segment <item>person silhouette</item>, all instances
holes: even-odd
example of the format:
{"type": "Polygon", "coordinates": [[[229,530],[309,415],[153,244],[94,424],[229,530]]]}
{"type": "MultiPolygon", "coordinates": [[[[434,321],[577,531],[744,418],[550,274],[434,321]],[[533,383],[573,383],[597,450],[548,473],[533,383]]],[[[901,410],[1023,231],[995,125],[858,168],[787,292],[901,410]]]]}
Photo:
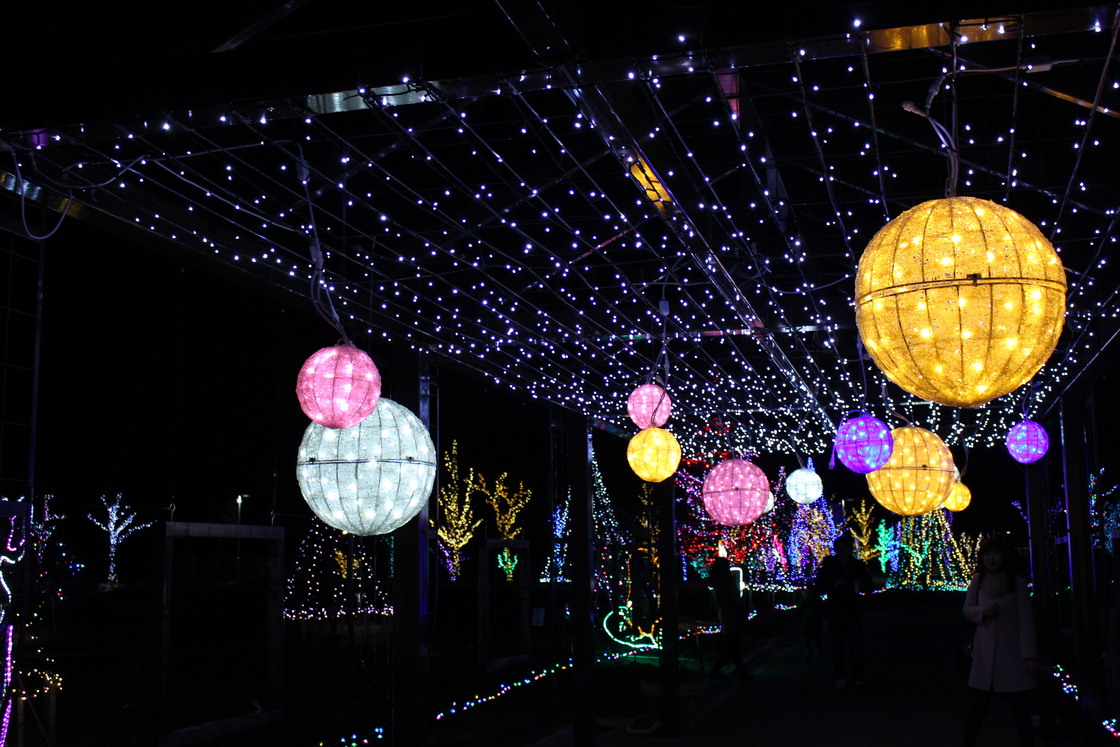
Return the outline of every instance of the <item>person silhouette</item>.
{"type": "Polygon", "coordinates": [[[833,555],[823,558],[817,571],[814,587],[824,600],[825,614],[829,631],[836,679],[835,688],[839,690],[846,689],[850,681],[853,690],[861,690],[864,686],[862,656],[862,594],[871,591],[873,586],[869,570],[864,562],[853,555],[854,540],[850,534],[843,534],[833,542],[833,555]]]}
{"type": "Polygon", "coordinates": [[[717,679],[722,677],[722,668],[730,659],[733,663],[740,682],[750,679],[742,660],[741,639],[745,630],[746,616],[737,577],[732,573],[730,561],[725,557],[716,557],[712,563],[709,579],[709,584],[712,590],[719,622],[721,626],[719,649],[709,676],[717,679]]]}
{"type": "Polygon", "coordinates": [[[965,718],[964,745],[975,745],[992,698],[997,695],[1008,701],[1020,746],[1034,744],[1029,714],[1029,695],[1034,690],[1037,664],[1037,647],[1034,621],[1026,579],[1015,573],[1012,550],[1003,538],[991,537],[979,547],[977,569],[967,592],[963,608],[964,617],[977,625],[973,642],[973,658],[968,681],[971,699],[965,718]]]}

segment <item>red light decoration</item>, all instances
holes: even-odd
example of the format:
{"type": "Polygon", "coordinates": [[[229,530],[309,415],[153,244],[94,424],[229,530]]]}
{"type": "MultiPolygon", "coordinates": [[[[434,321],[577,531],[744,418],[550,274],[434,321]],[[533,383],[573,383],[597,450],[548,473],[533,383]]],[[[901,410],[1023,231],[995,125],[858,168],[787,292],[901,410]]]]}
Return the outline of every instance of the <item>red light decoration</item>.
{"type": "Polygon", "coordinates": [[[338,429],[355,426],[371,414],[377,406],[381,392],[381,379],[379,371],[368,354],[349,343],[320,349],[305,361],[298,375],[296,391],[302,411],[312,420],[327,428],[338,429]]]}
{"type": "Polygon", "coordinates": [[[633,422],[641,429],[663,426],[669,418],[671,409],[671,401],[668,395],[662,387],[655,384],[647,384],[639,387],[630,394],[627,404],[628,413],[633,422]]]}
{"type": "Polygon", "coordinates": [[[765,511],[771,495],[769,481],[761,469],[749,461],[741,459],[727,459],[712,468],[705,479],[702,488],[702,499],[706,513],[716,521],[726,526],[738,526],[752,523],[765,511]]]}

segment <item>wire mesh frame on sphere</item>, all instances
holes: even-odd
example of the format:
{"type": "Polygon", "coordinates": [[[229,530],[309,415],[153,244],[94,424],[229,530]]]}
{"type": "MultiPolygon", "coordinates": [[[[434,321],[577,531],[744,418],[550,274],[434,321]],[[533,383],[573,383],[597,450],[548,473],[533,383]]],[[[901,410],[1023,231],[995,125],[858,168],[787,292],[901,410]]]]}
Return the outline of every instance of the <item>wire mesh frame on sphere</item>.
{"type": "Polygon", "coordinates": [[[422,422],[406,408],[383,397],[373,414],[357,425],[347,429],[329,429],[313,422],[307,428],[300,446],[297,464],[297,477],[304,499],[319,518],[331,526],[360,536],[389,533],[403,525],[416,515],[431,496],[436,474],[436,457],[434,445],[422,422]]]}
{"type": "Polygon", "coordinates": [[[767,511],[772,499],[769,480],[761,468],[749,461],[741,459],[727,459],[711,468],[702,485],[701,495],[705,511],[712,519],[726,526],[740,526],[750,524],[767,511]]]}
{"type": "Polygon", "coordinates": [[[368,354],[349,343],[319,349],[305,361],[297,377],[296,393],[302,410],[312,421],[331,429],[352,427],[368,417],[377,406],[381,393],[381,377],[378,369],[368,354]]]}
{"type": "Polygon", "coordinates": [[[893,438],[889,427],[882,421],[866,413],[862,413],[857,416],[843,421],[838,428],[834,443],[837,455],[842,463],[849,469],[860,474],[867,474],[880,468],[888,461],[893,450],[893,438]]]}
{"type": "Polygon", "coordinates": [[[865,476],[873,498],[885,508],[899,515],[914,516],[925,514],[939,507],[944,503],[955,480],[955,468],[950,450],[937,435],[920,427],[908,426],[893,430],[894,449],[890,459],[882,468],[865,476]]]}
{"type": "Polygon", "coordinates": [[[823,496],[823,483],[819,475],[812,468],[799,468],[790,473],[786,480],[786,492],[797,504],[810,504],[823,496]]]}
{"type": "Polygon", "coordinates": [[[671,400],[664,388],[656,384],[646,384],[636,388],[628,397],[627,406],[628,415],[638,428],[661,427],[667,422],[671,413],[671,400]]]}
{"type": "Polygon", "coordinates": [[[631,438],[627,450],[627,459],[632,470],[643,480],[649,482],[661,482],[673,475],[676,471],[681,458],[681,450],[677,439],[669,431],[656,427],[649,427],[641,430],[631,438]]]}
{"type": "Polygon", "coordinates": [[[971,499],[971,491],[963,483],[957,482],[952,485],[948,496],[943,506],[946,509],[953,512],[959,512],[965,509],[970,505],[971,499]]]}
{"type": "Polygon", "coordinates": [[[874,362],[890,380],[917,397],[949,406],[976,407],[1018,388],[1037,373],[1056,346],[1064,319],[1066,286],[1065,273],[1054,247],[1028,219],[1003,205],[972,197],[952,197],[924,202],[887,223],[869,242],[859,262],[856,281],[856,315],[859,334],[874,362]]]}
{"type": "Polygon", "coordinates": [[[1010,428],[1005,441],[1006,447],[1013,458],[1018,462],[1024,464],[1032,463],[1042,458],[1048,450],[1049,444],[1048,436],[1044,428],[1036,422],[1031,420],[1025,420],[1010,428]]]}

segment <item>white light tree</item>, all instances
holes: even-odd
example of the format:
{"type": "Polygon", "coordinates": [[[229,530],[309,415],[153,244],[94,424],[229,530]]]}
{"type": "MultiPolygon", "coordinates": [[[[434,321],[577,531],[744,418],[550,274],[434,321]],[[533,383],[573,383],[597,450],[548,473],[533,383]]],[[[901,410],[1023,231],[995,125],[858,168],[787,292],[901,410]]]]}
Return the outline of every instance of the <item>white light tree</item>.
{"type": "Polygon", "coordinates": [[[89,519],[108,534],[109,542],[109,567],[108,582],[113,582],[116,577],[116,553],[118,545],[126,538],[137,531],[148,527],[155,523],[154,521],[138,524],[134,524],[137,514],[126,506],[121,503],[122,495],[118,493],[111,503],[105,496],[100,497],[108,517],[103,523],[91,514],[87,515],[89,519]]]}

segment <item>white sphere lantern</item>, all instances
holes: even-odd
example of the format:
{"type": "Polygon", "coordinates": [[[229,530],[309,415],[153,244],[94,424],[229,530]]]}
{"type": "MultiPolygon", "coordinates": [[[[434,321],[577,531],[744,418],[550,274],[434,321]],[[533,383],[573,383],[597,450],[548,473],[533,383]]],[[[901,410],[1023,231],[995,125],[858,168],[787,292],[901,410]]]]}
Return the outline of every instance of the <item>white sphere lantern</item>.
{"type": "Polygon", "coordinates": [[[820,477],[811,467],[795,469],[786,479],[786,493],[796,502],[800,504],[809,504],[823,496],[823,483],[820,477]]]}
{"type": "Polygon", "coordinates": [[[422,422],[406,408],[383,397],[373,413],[354,427],[332,430],[312,421],[306,430],[298,452],[297,477],[303,497],[318,517],[330,526],[357,535],[387,534],[405,524],[417,514],[430,497],[434,483],[437,463],[434,445],[422,422]]]}

